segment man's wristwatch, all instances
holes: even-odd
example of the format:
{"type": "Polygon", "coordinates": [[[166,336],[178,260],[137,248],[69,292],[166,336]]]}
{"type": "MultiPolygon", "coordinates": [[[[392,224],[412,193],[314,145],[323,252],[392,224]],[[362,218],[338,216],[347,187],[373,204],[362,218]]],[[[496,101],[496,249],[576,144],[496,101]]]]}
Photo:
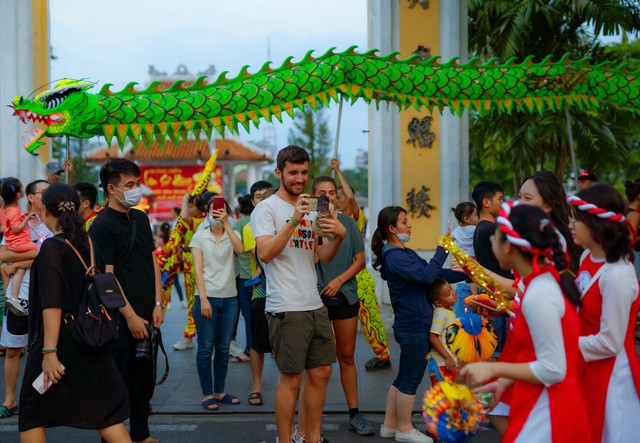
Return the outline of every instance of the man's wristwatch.
{"type": "Polygon", "coordinates": [[[163,311],[165,307],[164,303],[163,303],[159,301],[155,301],[155,307],[160,307],[163,311]]]}

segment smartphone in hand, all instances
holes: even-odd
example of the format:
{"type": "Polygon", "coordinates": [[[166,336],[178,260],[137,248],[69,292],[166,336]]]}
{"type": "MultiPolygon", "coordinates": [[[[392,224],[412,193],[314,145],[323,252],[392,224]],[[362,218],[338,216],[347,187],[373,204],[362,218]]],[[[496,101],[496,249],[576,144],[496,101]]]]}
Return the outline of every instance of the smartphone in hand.
{"type": "Polygon", "coordinates": [[[224,197],[220,196],[217,196],[213,198],[212,202],[212,206],[213,210],[220,210],[225,209],[225,206],[224,197]]]}
{"type": "MultiPolygon", "coordinates": [[[[41,372],[39,376],[35,379],[32,385],[37,392],[42,395],[45,393],[44,382],[44,372],[41,372]]],[[[48,384],[47,389],[49,389],[53,383],[50,379],[48,384]]],[[[63,366],[62,365],[63,369],[67,369],[63,366]]]]}

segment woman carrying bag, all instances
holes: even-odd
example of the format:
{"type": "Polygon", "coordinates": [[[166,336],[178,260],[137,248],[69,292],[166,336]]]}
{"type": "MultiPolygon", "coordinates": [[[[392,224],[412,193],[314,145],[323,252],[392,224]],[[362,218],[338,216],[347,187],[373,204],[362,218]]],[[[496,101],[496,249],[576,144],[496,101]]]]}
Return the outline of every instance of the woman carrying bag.
{"type": "Polygon", "coordinates": [[[96,429],[103,439],[109,442],[131,442],[123,422],[130,416],[127,390],[108,348],[94,349],[83,347],[71,337],[69,326],[63,321],[63,313],[76,313],[85,288],[85,269],[73,250],[64,241],[69,241],[89,263],[90,243],[81,217],[77,211],[80,201],[77,193],[70,185],[56,184],[49,187],[43,194],[43,220],[55,237],[44,242],[38,255],[31,268],[30,304],[28,354],[20,398],[19,428],[22,442],[42,442],[46,440],[45,427],[66,426],[84,429],[96,429]],[[43,391],[42,395],[36,390],[41,372],[43,391]]]}

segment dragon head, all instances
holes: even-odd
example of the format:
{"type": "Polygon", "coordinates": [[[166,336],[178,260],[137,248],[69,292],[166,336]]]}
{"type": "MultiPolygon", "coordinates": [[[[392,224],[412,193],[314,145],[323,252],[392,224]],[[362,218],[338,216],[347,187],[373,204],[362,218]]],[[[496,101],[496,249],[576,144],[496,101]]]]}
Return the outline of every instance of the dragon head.
{"type": "Polygon", "coordinates": [[[20,96],[15,97],[10,107],[14,109],[14,115],[18,116],[23,123],[38,122],[44,125],[45,129],[36,131],[36,135],[24,146],[30,154],[37,155],[36,149],[45,143],[40,140],[44,136],[66,135],[81,136],[89,136],[93,134],[83,134],[82,124],[84,120],[83,111],[87,108],[90,98],[84,91],[94,86],[95,83],[81,80],[64,79],[60,81],[51,89],[45,91],[36,96],[34,100],[20,96]]]}

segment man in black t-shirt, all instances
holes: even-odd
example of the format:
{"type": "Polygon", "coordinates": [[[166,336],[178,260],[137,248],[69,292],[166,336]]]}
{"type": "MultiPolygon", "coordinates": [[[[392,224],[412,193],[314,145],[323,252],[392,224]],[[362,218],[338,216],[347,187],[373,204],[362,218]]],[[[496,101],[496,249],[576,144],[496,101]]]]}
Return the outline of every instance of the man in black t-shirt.
{"type": "Polygon", "coordinates": [[[157,441],[150,437],[148,419],[151,412],[149,403],[153,395],[155,383],[151,358],[136,357],[136,343],[148,337],[147,325],[159,326],[163,323],[164,310],[160,273],[154,252],[155,247],[148,217],[144,212],[131,208],[139,203],[141,196],[140,169],[135,163],[118,157],[107,162],[100,170],[101,185],[109,199],[107,208],[96,218],[89,231],[95,249],[97,266],[104,272],[114,272],[123,289],[128,304],[120,310],[127,327],[121,327],[119,338],[111,345],[111,351],[128,388],[131,409],[130,434],[133,441],[149,443],[157,441]]]}
{"type": "MultiPolygon", "coordinates": [[[[499,184],[492,182],[485,181],[477,183],[472,192],[472,197],[479,211],[479,221],[474,232],[473,244],[477,262],[485,268],[497,274],[510,279],[513,278],[511,271],[502,269],[492,250],[491,243],[491,238],[495,233],[497,225],[496,220],[503,202],[503,190],[499,184]]],[[[490,319],[498,336],[498,345],[495,356],[499,355],[503,348],[506,337],[506,324],[507,326],[506,314],[504,316],[490,319]]]]}

